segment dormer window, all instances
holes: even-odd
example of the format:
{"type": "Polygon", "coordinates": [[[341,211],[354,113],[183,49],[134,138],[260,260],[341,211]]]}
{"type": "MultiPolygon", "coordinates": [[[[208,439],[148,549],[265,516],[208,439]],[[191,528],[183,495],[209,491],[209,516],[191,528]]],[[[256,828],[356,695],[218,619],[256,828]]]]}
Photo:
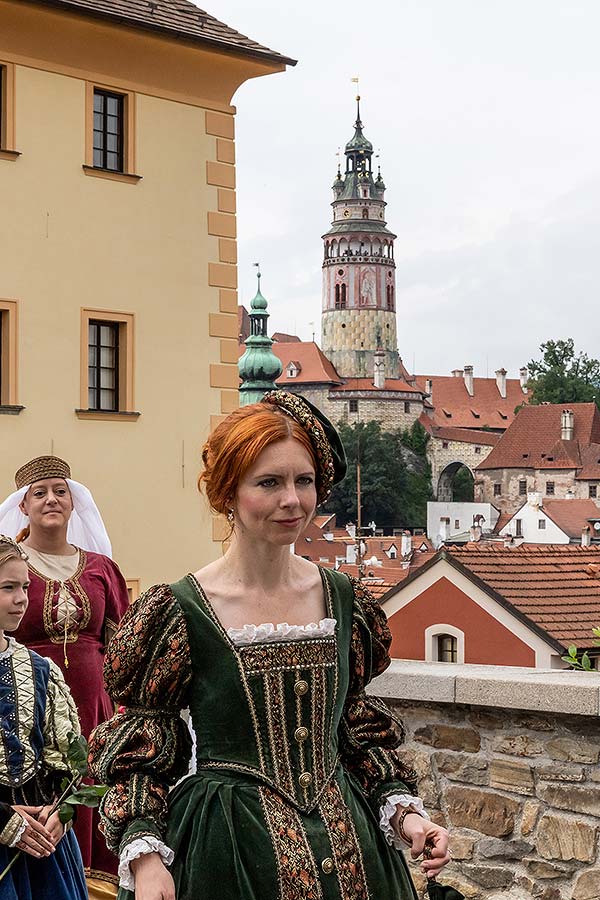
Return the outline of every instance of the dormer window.
{"type": "Polygon", "coordinates": [[[290,361],[286,368],[286,374],[288,378],[297,378],[301,371],[301,366],[299,362],[294,361],[290,361]]]}

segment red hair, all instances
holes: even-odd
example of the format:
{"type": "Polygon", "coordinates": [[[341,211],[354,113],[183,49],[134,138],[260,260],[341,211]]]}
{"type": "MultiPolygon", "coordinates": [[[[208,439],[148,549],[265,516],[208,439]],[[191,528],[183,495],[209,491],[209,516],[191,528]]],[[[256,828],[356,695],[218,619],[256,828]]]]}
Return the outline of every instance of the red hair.
{"type": "Polygon", "coordinates": [[[202,457],[204,468],[198,479],[199,490],[203,486],[212,510],[225,515],[233,502],[239,482],[265,449],[272,444],[291,437],[298,441],[308,452],[316,474],[318,469],[314,448],[306,431],[292,418],[278,408],[270,404],[257,403],[240,408],[228,416],[210,435],[203,448],[202,457]]]}

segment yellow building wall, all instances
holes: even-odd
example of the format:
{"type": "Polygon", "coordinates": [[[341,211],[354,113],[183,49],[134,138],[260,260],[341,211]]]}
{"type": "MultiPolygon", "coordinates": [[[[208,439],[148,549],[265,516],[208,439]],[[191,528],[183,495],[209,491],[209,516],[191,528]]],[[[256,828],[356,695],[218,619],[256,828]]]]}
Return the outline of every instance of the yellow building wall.
{"type": "Polygon", "coordinates": [[[172,580],[212,559],[220,551],[206,506],[196,487],[201,445],[212,423],[237,404],[237,357],[231,352],[237,333],[233,127],[232,90],[246,78],[278,68],[199,50],[29,6],[0,1],[0,62],[15,62],[16,161],[0,160],[0,298],[18,300],[18,402],[26,408],[18,415],[0,415],[0,497],[12,491],[15,468],[35,455],[52,452],[70,461],[74,478],[90,486],[105,519],[116,559],[127,579],[139,579],[142,589],[155,582],[172,580]],[[117,421],[80,419],[81,307],[135,314],[134,407],[141,417],[117,421]],[[132,183],[87,176],[82,167],[85,160],[86,80],[95,75],[85,65],[103,66],[101,81],[122,90],[135,87],[136,172],[142,180],[132,183]],[[164,85],[147,56],[156,50],[166,66],[164,85]]]}

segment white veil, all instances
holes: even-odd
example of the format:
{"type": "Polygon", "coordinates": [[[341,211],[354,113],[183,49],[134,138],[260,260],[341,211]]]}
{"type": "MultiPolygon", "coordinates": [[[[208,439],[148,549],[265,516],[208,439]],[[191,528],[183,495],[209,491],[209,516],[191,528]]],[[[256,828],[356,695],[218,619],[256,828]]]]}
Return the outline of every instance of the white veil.
{"type": "MultiPolygon", "coordinates": [[[[82,484],[67,477],[66,481],[72,494],[73,508],[68,525],[67,540],[79,548],[112,557],[112,547],[104,523],[90,491],[82,484]]],[[[0,533],[16,538],[20,531],[28,525],[28,518],[21,512],[19,505],[30,486],[26,486],[14,491],[0,506],[0,533]]]]}

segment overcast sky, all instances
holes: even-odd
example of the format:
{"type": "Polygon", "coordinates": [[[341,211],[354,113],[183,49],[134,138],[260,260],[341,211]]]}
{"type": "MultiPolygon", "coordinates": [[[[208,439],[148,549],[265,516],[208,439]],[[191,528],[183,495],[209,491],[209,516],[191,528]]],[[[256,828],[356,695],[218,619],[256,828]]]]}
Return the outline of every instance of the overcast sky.
{"type": "Polygon", "coordinates": [[[322,236],[329,226],[337,150],[352,136],[355,113],[353,75],[360,75],[361,111],[365,134],[380,151],[389,226],[398,236],[396,248],[399,350],[409,370],[446,375],[453,368],[473,363],[477,376],[504,366],[513,377],[546,339],[572,336],[580,349],[600,358],[599,286],[600,282],[600,5],[597,0],[391,0],[381,2],[290,0],[217,0],[207,11],[263,44],[299,60],[285,73],[249,81],[236,92],[240,301],[247,306],[256,289],[252,261],[261,260],[263,290],[270,303],[270,330],[293,331],[306,340],[320,335],[322,236]]]}

